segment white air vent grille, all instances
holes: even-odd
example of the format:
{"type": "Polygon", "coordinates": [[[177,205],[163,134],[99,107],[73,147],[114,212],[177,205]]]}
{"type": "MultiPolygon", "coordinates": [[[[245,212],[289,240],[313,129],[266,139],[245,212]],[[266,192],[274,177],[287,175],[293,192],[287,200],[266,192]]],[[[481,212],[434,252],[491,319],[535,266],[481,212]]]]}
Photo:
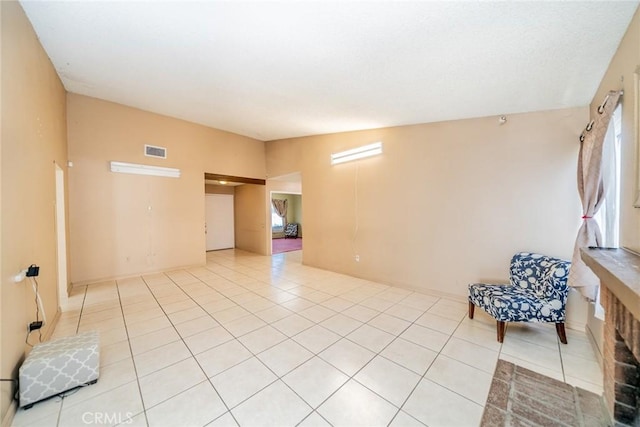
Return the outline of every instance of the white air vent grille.
{"type": "Polygon", "coordinates": [[[145,145],[145,155],[149,157],[161,158],[166,159],[167,157],[167,152],[166,148],[162,147],[155,146],[149,145],[145,145]]]}

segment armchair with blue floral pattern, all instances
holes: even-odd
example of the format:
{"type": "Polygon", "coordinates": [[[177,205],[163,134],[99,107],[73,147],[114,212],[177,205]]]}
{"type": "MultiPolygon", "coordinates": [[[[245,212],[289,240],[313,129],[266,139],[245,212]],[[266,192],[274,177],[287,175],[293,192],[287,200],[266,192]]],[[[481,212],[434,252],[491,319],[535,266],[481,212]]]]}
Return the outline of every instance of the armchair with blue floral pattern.
{"type": "Polygon", "coordinates": [[[564,324],[565,320],[565,309],[568,292],[567,280],[571,262],[539,254],[522,252],[514,255],[511,261],[510,270],[510,284],[501,285],[487,284],[469,284],[469,317],[473,319],[475,305],[479,307],[497,320],[497,338],[499,342],[503,342],[506,322],[555,322],[557,335],[562,343],[567,344],[564,324]]]}
{"type": "Polygon", "coordinates": [[[297,238],[298,236],[298,224],[296,223],[287,223],[285,229],[284,228],[285,239],[288,238],[297,238]]]}

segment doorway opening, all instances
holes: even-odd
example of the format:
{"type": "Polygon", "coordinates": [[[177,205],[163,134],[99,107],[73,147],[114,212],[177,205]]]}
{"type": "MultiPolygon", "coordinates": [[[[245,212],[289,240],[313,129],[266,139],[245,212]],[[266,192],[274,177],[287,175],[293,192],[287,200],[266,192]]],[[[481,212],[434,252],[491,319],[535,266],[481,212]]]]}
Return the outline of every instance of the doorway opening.
{"type": "Polygon", "coordinates": [[[296,251],[301,251],[303,248],[303,223],[302,200],[301,173],[294,173],[275,178],[269,179],[269,193],[271,252],[273,254],[296,251]]]}
{"type": "Polygon", "coordinates": [[[265,180],[208,173],[204,174],[205,211],[204,238],[206,251],[211,251],[235,248],[262,254],[266,253],[264,238],[260,224],[264,227],[263,212],[265,193],[265,180]]]}
{"type": "Polygon", "coordinates": [[[272,254],[302,250],[302,202],[300,194],[271,191],[271,221],[272,243],[272,254]]]}

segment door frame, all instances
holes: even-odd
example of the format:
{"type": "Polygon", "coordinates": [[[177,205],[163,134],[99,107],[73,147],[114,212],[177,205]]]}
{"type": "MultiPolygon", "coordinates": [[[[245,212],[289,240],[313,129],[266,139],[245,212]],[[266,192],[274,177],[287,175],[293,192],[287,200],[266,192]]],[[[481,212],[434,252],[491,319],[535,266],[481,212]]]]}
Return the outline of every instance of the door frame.
{"type": "Polygon", "coordinates": [[[65,171],[56,163],[54,163],[55,169],[55,212],[57,263],[57,283],[58,305],[61,311],[65,311],[68,305],[68,282],[67,259],[66,219],[65,200],[65,171]]]}

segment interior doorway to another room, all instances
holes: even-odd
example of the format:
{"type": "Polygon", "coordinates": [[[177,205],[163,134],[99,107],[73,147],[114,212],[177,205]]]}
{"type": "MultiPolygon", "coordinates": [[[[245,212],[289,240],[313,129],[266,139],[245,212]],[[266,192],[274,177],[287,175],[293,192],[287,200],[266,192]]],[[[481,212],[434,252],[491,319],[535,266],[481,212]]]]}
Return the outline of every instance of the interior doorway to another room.
{"type": "Polygon", "coordinates": [[[261,179],[204,173],[205,207],[204,241],[206,251],[234,248],[265,255],[267,254],[267,245],[264,237],[265,225],[265,180],[261,179]]]}
{"type": "Polygon", "coordinates": [[[276,192],[271,192],[271,220],[272,242],[272,254],[302,250],[302,237],[303,233],[302,226],[302,202],[300,194],[292,194],[276,192]]]}
{"type": "Polygon", "coordinates": [[[302,201],[301,194],[285,193],[271,191],[271,221],[272,243],[272,254],[302,250],[302,239],[303,235],[302,224],[302,201]]]}
{"type": "Polygon", "coordinates": [[[269,180],[270,191],[271,247],[271,253],[275,254],[294,251],[299,251],[303,249],[303,225],[302,202],[301,177],[299,173],[294,173],[269,180]]]}

